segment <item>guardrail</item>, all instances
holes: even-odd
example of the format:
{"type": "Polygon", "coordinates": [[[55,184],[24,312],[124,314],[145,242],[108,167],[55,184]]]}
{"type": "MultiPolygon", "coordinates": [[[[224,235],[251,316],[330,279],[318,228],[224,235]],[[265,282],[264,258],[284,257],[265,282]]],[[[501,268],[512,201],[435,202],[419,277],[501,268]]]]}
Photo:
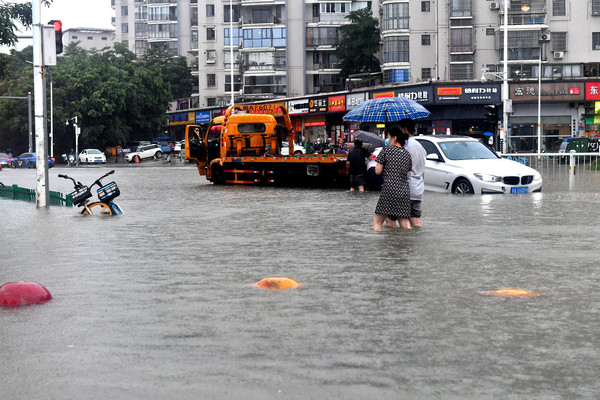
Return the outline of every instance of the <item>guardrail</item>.
{"type": "Polygon", "coordinates": [[[573,190],[576,186],[584,188],[593,187],[597,187],[600,183],[600,153],[594,152],[578,153],[573,150],[569,153],[511,153],[499,154],[504,158],[510,159],[521,163],[531,167],[537,170],[541,173],[545,183],[549,183],[554,182],[558,184],[569,183],[569,190],[573,190]]]}
{"type": "MultiPolygon", "coordinates": [[[[34,189],[22,188],[15,184],[11,186],[6,186],[0,185],[0,198],[4,198],[32,202],[36,202],[36,194],[34,189]]],[[[54,191],[49,191],[49,205],[68,206],[72,206],[72,202],[69,193],[65,197],[62,193],[54,191]]]]}

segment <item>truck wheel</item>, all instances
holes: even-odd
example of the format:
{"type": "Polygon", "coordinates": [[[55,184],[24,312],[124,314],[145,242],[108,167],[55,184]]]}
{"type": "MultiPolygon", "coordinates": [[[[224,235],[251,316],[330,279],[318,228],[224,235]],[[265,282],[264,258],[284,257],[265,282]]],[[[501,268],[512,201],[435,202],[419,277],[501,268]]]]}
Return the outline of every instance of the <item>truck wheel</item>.
{"type": "Polygon", "coordinates": [[[215,184],[220,185],[225,183],[225,178],[223,169],[221,166],[217,165],[212,167],[211,175],[211,181],[215,184]]]}

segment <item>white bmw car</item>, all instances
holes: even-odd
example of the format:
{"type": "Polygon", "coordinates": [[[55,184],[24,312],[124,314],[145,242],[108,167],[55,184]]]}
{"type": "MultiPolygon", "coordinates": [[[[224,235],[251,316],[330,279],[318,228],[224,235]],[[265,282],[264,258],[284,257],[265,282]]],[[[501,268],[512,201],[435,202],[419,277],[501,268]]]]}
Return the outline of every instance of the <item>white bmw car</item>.
{"type": "Polygon", "coordinates": [[[435,136],[427,135],[421,135],[414,138],[425,148],[427,155],[425,174],[425,189],[429,191],[457,193],[481,194],[502,193],[511,194],[538,192],[542,189],[542,178],[539,172],[518,162],[501,158],[489,148],[476,139],[464,136],[444,135],[435,136]]]}

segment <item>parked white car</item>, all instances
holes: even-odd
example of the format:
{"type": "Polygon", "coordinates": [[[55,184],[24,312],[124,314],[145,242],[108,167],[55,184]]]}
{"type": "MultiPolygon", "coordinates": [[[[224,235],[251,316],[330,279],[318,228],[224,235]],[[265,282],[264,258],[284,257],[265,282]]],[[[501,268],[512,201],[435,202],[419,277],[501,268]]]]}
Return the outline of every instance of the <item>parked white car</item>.
{"type": "Polygon", "coordinates": [[[421,135],[414,138],[424,147],[427,152],[425,175],[425,190],[441,192],[479,194],[496,193],[516,194],[542,191],[542,178],[539,172],[518,162],[505,159],[500,157],[489,148],[476,139],[464,136],[444,135],[421,135]]]}
{"type": "MultiPolygon", "coordinates": [[[[306,152],[305,147],[299,144],[294,144],[294,155],[303,154],[307,153],[306,152]]],[[[282,142],[281,155],[289,155],[289,143],[287,142],[282,142]]]]}
{"type": "Polygon", "coordinates": [[[126,154],[125,157],[125,161],[132,162],[136,160],[136,157],[139,157],[140,160],[145,159],[152,158],[156,159],[158,158],[162,158],[163,153],[160,147],[156,144],[152,144],[148,145],[143,145],[139,146],[136,150],[126,154]]]}
{"type": "Polygon", "coordinates": [[[79,163],[85,163],[89,164],[94,163],[106,163],[106,157],[104,153],[97,149],[85,149],[79,153],[79,163]]]}

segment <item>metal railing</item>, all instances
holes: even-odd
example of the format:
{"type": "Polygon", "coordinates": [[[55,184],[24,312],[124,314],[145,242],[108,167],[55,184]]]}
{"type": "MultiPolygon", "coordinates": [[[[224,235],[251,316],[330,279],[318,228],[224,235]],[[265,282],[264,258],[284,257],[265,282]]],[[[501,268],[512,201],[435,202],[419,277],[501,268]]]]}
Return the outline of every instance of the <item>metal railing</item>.
{"type": "MultiPolygon", "coordinates": [[[[36,202],[36,194],[34,189],[22,188],[15,184],[11,186],[0,186],[0,198],[4,198],[32,202],[36,202]]],[[[68,206],[72,206],[70,194],[64,196],[61,192],[51,191],[49,193],[49,205],[68,206]]]]}
{"type": "Polygon", "coordinates": [[[560,187],[568,185],[568,190],[587,190],[592,188],[597,191],[600,186],[600,153],[596,152],[575,152],[574,150],[569,153],[511,153],[501,154],[502,157],[519,162],[535,169],[540,172],[544,181],[544,187],[548,184],[554,185],[560,187]]]}

